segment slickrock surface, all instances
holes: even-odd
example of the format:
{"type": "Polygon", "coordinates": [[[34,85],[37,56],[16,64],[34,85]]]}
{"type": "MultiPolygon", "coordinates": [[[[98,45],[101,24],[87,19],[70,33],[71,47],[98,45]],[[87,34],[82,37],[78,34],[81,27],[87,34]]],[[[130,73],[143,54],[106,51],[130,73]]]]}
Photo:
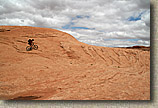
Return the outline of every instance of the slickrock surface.
{"type": "Polygon", "coordinates": [[[0,26],[0,99],[3,100],[13,99],[36,100],[150,100],[150,50],[133,49],[119,48],[114,48],[102,47],[94,46],[79,42],[75,38],[68,34],[57,30],[46,28],[31,27],[19,26],[0,26]],[[27,41],[29,38],[34,39],[35,43],[39,47],[38,50],[26,51],[27,41]]]}

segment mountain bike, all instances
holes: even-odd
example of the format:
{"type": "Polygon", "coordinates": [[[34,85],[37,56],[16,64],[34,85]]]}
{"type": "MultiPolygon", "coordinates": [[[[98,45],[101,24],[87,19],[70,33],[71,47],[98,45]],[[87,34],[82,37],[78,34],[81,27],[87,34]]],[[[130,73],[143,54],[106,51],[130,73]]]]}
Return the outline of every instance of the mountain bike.
{"type": "Polygon", "coordinates": [[[37,50],[38,49],[38,45],[34,45],[34,44],[33,42],[31,46],[27,46],[26,49],[27,51],[31,51],[32,49],[37,50]]]}

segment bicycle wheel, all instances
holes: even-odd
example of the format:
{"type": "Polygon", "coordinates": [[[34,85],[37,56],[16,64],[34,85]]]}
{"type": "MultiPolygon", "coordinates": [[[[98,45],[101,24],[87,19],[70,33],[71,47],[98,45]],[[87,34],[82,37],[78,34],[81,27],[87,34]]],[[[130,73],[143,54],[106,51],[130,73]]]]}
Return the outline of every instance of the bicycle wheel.
{"type": "Polygon", "coordinates": [[[26,48],[27,52],[28,51],[32,50],[32,47],[28,46],[26,48]]]}
{"type": "Polygon", "coordinates": [[[36,45],[34,45],[34,49],[37,50],[38,48],[38,46],[36,45]]]}

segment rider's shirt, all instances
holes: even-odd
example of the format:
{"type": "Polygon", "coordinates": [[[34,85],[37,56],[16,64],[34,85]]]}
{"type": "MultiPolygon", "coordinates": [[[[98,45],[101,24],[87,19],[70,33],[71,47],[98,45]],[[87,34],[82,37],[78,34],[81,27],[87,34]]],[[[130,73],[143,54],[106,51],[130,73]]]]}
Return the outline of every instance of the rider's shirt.
{"type": "Polygon", "coordinates": [[[29,45],[32,45],[32,41],[34,40],[29,39],[28,42],[29,45]]]}

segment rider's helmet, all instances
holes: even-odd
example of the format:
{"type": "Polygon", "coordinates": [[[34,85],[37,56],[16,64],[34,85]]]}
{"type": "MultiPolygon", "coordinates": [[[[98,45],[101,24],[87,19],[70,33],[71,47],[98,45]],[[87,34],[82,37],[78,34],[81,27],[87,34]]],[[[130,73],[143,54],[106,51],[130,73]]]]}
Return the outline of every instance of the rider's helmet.
{"type": "Polygon", "coordinates": [[[27,41],[30,42],[32,40],[30,39],[27,41]]]}
{"type": "Polygon", "coordinates": [[[34,41],[34,39],[31,40],[34,41]]]}

